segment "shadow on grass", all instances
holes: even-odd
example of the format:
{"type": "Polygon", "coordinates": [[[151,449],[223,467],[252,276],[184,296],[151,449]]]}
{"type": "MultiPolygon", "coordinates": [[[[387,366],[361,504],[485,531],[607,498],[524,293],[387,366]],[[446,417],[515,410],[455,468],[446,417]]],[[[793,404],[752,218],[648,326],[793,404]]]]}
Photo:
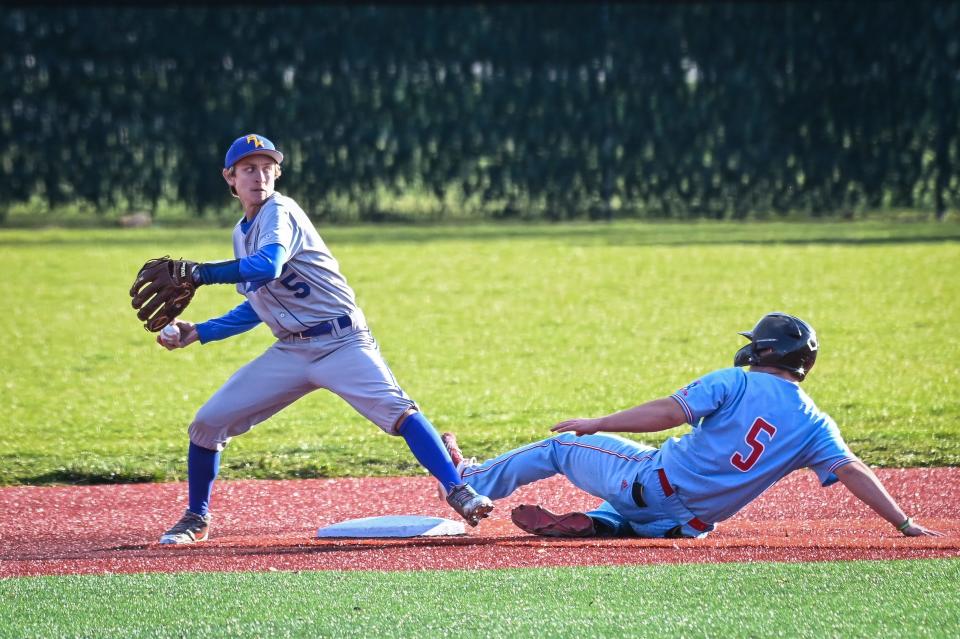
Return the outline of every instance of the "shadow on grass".
{"type": "Polygon", "coordinates": [[[152,483],[165,481],[165,477],[159,473],[123,471],[119,472],[81,471],[70,469],[57,469],[30,476],[17,477],[17,484],[38,486],[43,485],[92,485],[142,483],[152,483]]]}
{"type": "MultiPolygon", "coordinates": [[[[279,480],[302,479],[323,479],[352,476],[374,477],[417,476],[422,468],[412,460],[398,460],[352,455],[347,451],[340,456],[320,462],[313,459],[304,459],[301,455],[282,450],[268,455],[227,459],[221,467],[220,480],[256,479],[279,480]]],[[[186,460],[171,459],[153,463],[146,461],[140,465],[129,462],[110,464],[108,459],[88,464],[79,463],[63,466],[54,466],[37,461],[35,465],[45,467],[35,472],[22,459],[5,465],[4,457],[0,457],[0,486],[102,485],[108,484],[153,483],[185,480],[186,460]]]]}

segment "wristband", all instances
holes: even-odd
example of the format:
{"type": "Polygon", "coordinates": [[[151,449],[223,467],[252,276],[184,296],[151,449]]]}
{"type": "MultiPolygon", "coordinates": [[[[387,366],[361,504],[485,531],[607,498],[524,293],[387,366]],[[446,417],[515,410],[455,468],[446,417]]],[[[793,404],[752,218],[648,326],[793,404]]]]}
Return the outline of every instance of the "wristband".
{"type": "Polygon", "coordinates": [[[911,517],[907,517],[907,519],[897,527],[897,531],[904,532],[908,528],[914,525],[911,517]]]}

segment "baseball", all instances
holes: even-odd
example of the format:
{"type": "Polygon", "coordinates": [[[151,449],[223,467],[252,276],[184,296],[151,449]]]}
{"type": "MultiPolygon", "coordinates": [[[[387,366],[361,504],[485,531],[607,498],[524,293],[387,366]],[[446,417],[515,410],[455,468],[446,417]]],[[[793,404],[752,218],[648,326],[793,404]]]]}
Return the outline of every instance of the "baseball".
{"type": "Polygon", "coordinates": [[[164,327],[161,332],[161,339],[165,345],[172,346],[179,344],[180,338],[180,330],[176,324],[171,324],[164,327]]]}

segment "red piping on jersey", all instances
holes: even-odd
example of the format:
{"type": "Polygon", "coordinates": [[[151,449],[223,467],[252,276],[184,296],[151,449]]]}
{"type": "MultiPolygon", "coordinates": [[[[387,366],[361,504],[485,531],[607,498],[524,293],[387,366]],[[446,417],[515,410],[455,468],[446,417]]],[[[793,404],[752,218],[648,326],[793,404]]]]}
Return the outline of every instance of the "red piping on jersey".
{"type": "Polygon", "coordinates": [[[545,447],[549,445],[549,440],[545,442],[541,442],[527,446],[511,455],[505,458],[485,469],[478,468],[465,470],[461,476],[465,479],[470,476],[476,475],[489,470],[496,466],[497,466],[520,454],[532,449],[545,447]]]}
{"type": "Polygon", "coordinates": [[[640,457],[624,455],[624,454],[594,446],[589,445],[577,442],[570,442],[556,441],[557,444],[562,446],[579,447],[615,456],[628,461],[633,461],[637,462],[642,461],[646,461],[652,459],[652,455],[645,455],[640,457]]]}
{"type": "Polygon", "coordinates": [[[680,406],[683,411],[686,418],[687,423],[694,425],[694,418],[693,413],[687,402],[682,398],[678,392],[671,395],[670,397],[676,401],[680,406]]]}
{"type": "Polygon", "coordinates": [[[842,466],[859,460],[855,457],[845,457],[832,464],[827,472],[832,473],[838,468],[842,466]]]}
{"type": "Polygon", "coordinates": [[[652,455],[634,456],[629,456],[613,451],[576,442],[563,442],[554,438],[527,446],[515,452],[515,453],[484,469],[478,468],[464,471],[462,475],[463,479],[488,471],[497,466],[518,455],[533,449],[546,447],[554,443],[563,446],[578,447],[603,453],[617,457],[627,461],[640,462],[652,459],[652,455]]]}

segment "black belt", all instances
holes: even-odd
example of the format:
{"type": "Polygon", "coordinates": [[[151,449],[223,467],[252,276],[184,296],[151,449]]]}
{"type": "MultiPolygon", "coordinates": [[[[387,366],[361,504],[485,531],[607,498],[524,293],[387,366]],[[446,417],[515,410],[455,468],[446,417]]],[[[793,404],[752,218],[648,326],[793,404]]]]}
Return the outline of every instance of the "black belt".
{"type": "Polygon", "coordinates": [[[333,332],[335,324],[344,329],[352,326],[352,321],[349,315],[345,315],[340,317],[322,322],[299,333],[295,333],[293,336],[303,339],[327,334],[333,332]]]}

